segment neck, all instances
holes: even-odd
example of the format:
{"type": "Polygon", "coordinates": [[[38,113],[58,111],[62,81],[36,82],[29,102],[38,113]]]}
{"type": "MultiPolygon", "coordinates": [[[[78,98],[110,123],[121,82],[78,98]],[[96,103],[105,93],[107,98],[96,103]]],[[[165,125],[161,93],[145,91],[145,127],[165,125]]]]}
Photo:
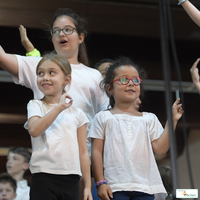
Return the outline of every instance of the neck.
{"type": "Polygon", "coordinates": [[[55,96],[57,97],[53,96],[49,96],[45,95],[44,100],[46,102],[49,104],[57,104],[59,100],[60,97],[55,96]]]}
{"type": "Polygon", "coordinates": [[[12,175],[12,176],[16,181],[20,181],[23,180],[23,176],[24,172],[20,172],[22,173],[12,175]]]}
{"type": "Polygon", "coordinates": [[[133,103],[120,103],[120,104],[115,102],[115,105],[113,109],[117,111],[118,110],[120,112],[132,113],[139,112],[134,108],[133,103]]]}

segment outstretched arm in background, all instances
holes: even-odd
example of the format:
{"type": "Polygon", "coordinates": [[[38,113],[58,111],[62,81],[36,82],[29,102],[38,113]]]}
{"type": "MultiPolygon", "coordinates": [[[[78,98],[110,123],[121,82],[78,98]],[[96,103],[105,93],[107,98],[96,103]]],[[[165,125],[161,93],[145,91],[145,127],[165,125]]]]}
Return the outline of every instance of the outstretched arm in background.
{"type": "Polygon", "coordinates": [[[11,54],[6,53],[0,45],[0,67],[14,76],[18,77],[18,62],[16,56],[11,54]]]}
{"type": "Polygon", "coordinates": [[[193,82],[197,89],[200,95],[200,80],[199,71],[197,67],[198,64],[200,60],[200,58],[198,58],[194,63],[190,70],[193,82]]]}
{"type": "Polygon", "coordinates": [[[34,48],[33,44],[32,44],[27,36],[26,27],[25,29],[23,25],[21,25],[19,26],[20,38],[21,38],[21,42],[27,53],[33,51],[34,49],[34,48]]]}
{"type": "MultiPolygon", "coordinates": [[[[193,21],[199,26],[200,26],[200,12],[191,2],[187,1],[185,1],[185,2],[181,4],[184,9],[193,21]]],[[[180,2],[183,0],[177,0],[180,2]]]]}
{"type": "MultiPolygon", "coordinates": [[[[167,120],[165,127],[165,128],[159,139],[153,141],[152,144],[153,151],[158,155],[165,155],[168,150],[170,145],[169,142],[169,131],[168,122],[167,120]]],[[[172,107],[172,111],[173,119],[174,130],[175,130],[178,120],[180,119],[183,113],[182,106],[182,104],[178,104],[180,100],[180,98],[178,98],[174,103],[172,107]]]]}

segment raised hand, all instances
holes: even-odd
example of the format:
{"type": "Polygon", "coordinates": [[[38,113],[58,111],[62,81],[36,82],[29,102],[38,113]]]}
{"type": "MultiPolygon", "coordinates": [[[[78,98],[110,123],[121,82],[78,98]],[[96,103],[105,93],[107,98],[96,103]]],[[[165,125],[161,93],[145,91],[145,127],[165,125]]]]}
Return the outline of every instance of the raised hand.
{"type": "Polygon", "coordinates": [[[194,63],[191,68],[190,70],[193,82],[194,82],[194,85],[197,81],[199,83],[200,78],[199,75],[199,71],[197,67],[198,64],[200,60],[200,58],[198,58],[194,63]]]}
{"type": "Polygon", "coordinates": [[[180,102],[180,98],[178,98],[174,103],[172,107],[172,112],[174,121],[178,121],[182,116],[184,111],[183,112],[182,105],[183,104],[177,104],[180,102]]]}
{"type": "Polygon", "coordinates": [[[67,95],[69,94],[64,93],[59,99],[59,101],[58,106],[59,104],[62,108],[62,110],[66,109],[70,107],[72,105],[73,101],[71,97],[72,96],[67,95]],[[68,103],[66,102],[69,101],[68,103]]]}

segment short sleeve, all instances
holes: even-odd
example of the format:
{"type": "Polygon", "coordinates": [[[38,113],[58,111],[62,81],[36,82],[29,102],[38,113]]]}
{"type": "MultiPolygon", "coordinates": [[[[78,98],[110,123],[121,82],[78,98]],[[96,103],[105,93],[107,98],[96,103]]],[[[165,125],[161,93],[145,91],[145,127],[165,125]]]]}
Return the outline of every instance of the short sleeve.
{"type": "Polygon", "coordinates": [[[155,114],[151,113],[150,114],[149,127],[149,131],[151,142],[156,139],[158,139],[163,132],[164,131],[163,127],[155,114]]]}
{"type": "Polygon", "coordinates": [[[105,130],[104,132],[103,119],[104,118],[103,115],[104,111],[102,111],[97,114],[95,116],[90,129],[89,133],[88,138],[94,138],[103,139],[104,141],[104,136],[105,132],[104,134],[105,130]]]}
{"type": "Polygon", "coordinates": [[[31,89],[33,91],[34,95],[34,99],[40,99],[44,96],[42,92],[38,89],[37,82],[36,68],[38,64],[41,59],[41,57],[33,57],[29,56],[27,57],[25,56],[15,55],[17,59],[18,63],[18,77],[14,76],[12,76],[14,83],[17,84],[24,86],[31,89]]]}
{"type": "Polygon", "coordinates": [[[87,117],[83,111],[81,109],[77,108],[78,114],[78,128],[79,128],[85,124],[90,122],[89,121],[87,117]]]}
{"type": "Polygon", "coordinates": [[[28,119],[24,125],[24,128],[27,129],[28,129],[28,121],[31,117],[36,116],[42,117],[44,115],[41,107],[42,103],[41,105],[39,100],[33,100],[29,101],[29,102],[27,106],[27,117],[28,119]]]}

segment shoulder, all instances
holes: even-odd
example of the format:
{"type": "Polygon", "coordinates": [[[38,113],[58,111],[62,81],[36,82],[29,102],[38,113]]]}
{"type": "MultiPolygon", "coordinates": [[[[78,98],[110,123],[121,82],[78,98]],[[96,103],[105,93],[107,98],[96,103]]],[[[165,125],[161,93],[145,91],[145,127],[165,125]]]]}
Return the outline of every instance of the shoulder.
{"type": "Polygon", "coordinates": [[[27,105],[28,108],[37,107],[42,107],[43,106],[43,102],[40,100],[32,99],[34,100],[30,100],[27,105]]]}
{"type": "Polygon", "coordinates": [[[102,111],[101,111],[96,114],[94,119],[95,119],[99,120],[104,121],[108,118],[112,117],[112,115],[109,110],[104,110],[102,111]]]}
{"type": "Polygon", "coordinates": [[[144,120],[145,120],[150,124],[160,123],[160,122],[157,116],[153,113],[147,112],[143,112],[143,114],[144,120]]]}
{"type": "Polygon", "coordinates": [[[43,58],[41,57],[37,57],[27,56],[23,56],[15,54],[14,54],[17,58],[18,60],[28,62],[33,62],[37,63],[43,58]]]}
{"type": "Polygon", "coordinates": [[[80,62],[81,67],[87,71],[88,72],[93,74],[93,76],[96,76],[102,78],[102,76],[100,72],[96,69],[89,67],[81,63],[80,62]]]}

